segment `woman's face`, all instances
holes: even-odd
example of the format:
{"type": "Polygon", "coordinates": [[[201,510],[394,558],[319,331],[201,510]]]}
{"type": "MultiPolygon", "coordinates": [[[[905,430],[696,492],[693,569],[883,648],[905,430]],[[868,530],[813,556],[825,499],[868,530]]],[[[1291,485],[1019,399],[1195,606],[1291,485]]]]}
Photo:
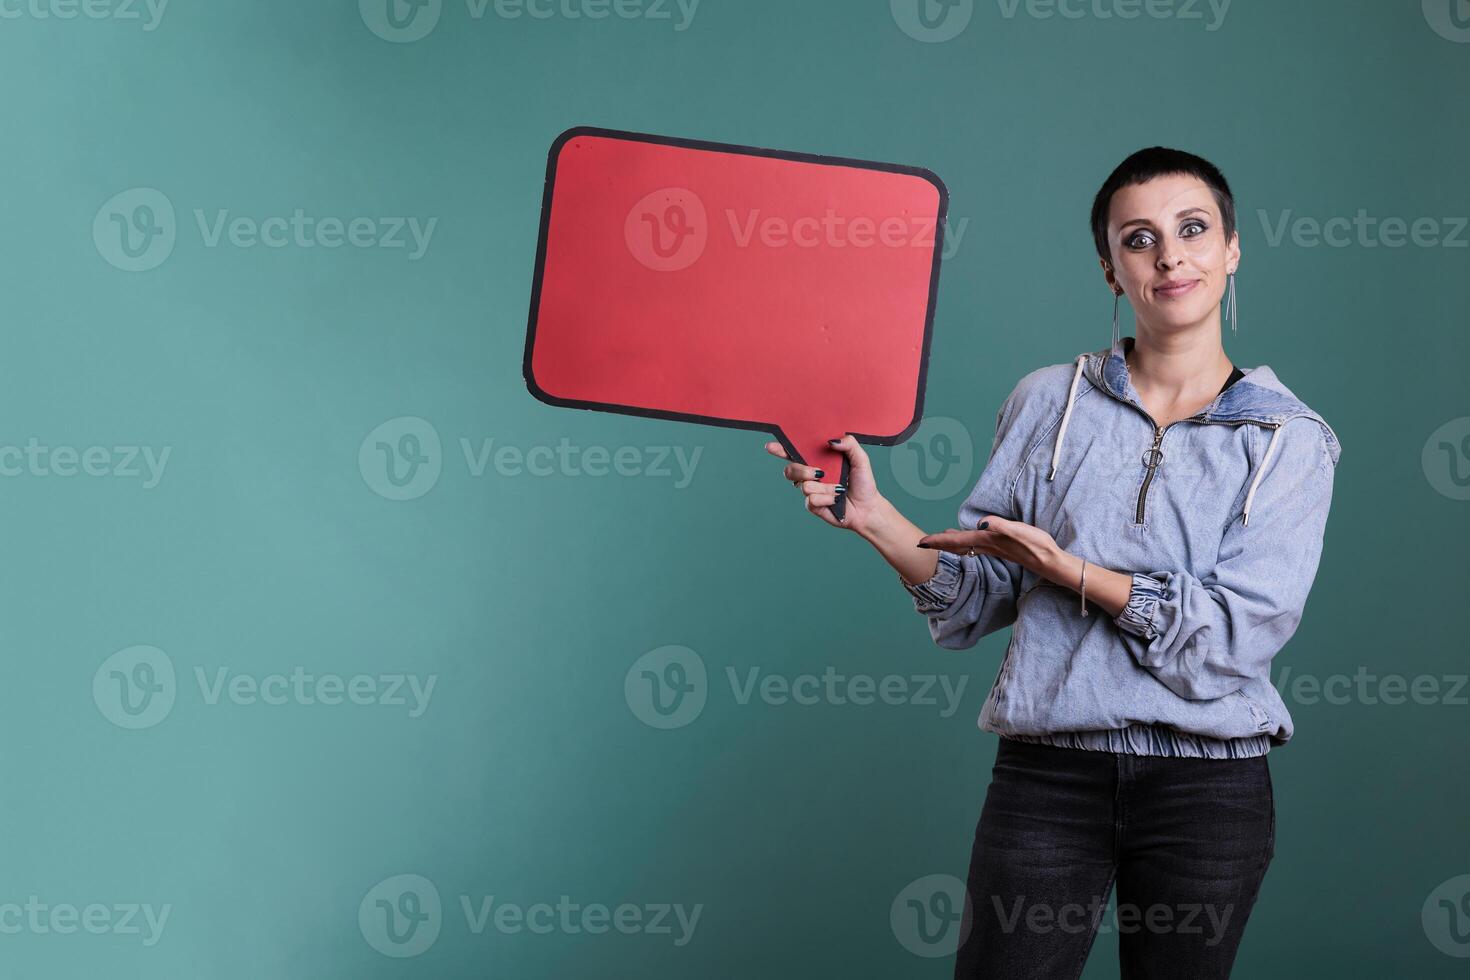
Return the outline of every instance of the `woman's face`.
{"type": "Polygon", "coordinates": [[[1108,283],[1126,293],[1141,327],[1170,333],[1210,322],[1218,313],[1228,274],[1235,271],[1239,262],[1238,233],[1226,242],[1220,212],[1209,186],[1199,178],[1186,175],[1166,175],[1118,190],[1110,202],[1108,238],[1113,261],[1102,263],[1108,283]]]}

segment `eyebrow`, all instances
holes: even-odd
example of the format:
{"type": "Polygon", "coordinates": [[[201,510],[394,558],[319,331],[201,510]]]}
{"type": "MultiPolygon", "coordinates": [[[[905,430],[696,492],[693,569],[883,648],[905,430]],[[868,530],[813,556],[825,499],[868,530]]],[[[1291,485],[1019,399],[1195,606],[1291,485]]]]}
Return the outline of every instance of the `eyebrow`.
{"type": "MultiPolygon", "coordinates": [[[[1176,213],[1176,218],[1181,218],[1187,215],[1198,213],[1208,216],[1209,212],[1205,209],[1198,207],[1192,207],[1176,213]]],[[[1150,223],[1147,219],[1140,218],[1136,218],[1122,223],[1119,227],[1120,231],[1127,228],[1132,225],[1146,225],[1150,223]]]]}

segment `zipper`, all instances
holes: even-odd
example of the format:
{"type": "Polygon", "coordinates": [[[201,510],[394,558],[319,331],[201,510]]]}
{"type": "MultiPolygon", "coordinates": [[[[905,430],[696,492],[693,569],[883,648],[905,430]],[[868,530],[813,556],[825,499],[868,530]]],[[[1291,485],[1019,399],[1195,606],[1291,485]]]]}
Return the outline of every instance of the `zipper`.
{"type": "MultiPolygon", "coordinates": [[[[1147,470],[1137,498],[1135,525],[1140,525],[1144,522],[1145,512],[1145,498],[1155,472],[1164,458],[1160,446],[1166,432],[1175,425],[1185,421],[1191,421],[1203,424],[1219,424],[1238,425],[1248,423],[1256,424],[1274,430],[1279,428],[1290,418],[1274,423],[1252,418],[1230,420],[1204,419],[1193,417],[1177,420],[1168,426],[1161,428],[1146,409],[1124,398],[1120,398],[1109,390],[1108,394],[1137,410],[1146,417],[1155,429],[1154,441],[1143,457],[1147,470]]],[[[1089,383],[1093,383],[1093,387],[1106,387],[1095,384],[1089,376],[1089,383]]]]}
{"type": "Polygon", "coordinates": [[[1283,423],[1273,423],[1249,418],[1233,420],[1202,419],[1194,417],[1177,420],[1168,426],[1160,428],[1148,412],[1139,408],[1154,426],[1155,434],[1153,444],[1142,456],[1147,470],[1138,495],[1134,525],[1144,524],[1146,496],[1154,475],[1164,456],[1160,448],[1164,436],[1169,429],[1182,422],[1191,421],[1203,424],[1217,424],[1238,425],[1248,423],[1256,424],[1274,430],[1279,428],[1283,423]]]}
{"type": "Polygon", "coordinates": [[[1164,433],[1178,421],[1162,429],[1154,422],[1155,434],[1153,444],[1142,456],[1147,469],[1138,495],[1135,519],[1135,524],[1140,525],[1144,523],[1146,496],[1155,472],[1163,457],[1160,447],[1164,433]]]}

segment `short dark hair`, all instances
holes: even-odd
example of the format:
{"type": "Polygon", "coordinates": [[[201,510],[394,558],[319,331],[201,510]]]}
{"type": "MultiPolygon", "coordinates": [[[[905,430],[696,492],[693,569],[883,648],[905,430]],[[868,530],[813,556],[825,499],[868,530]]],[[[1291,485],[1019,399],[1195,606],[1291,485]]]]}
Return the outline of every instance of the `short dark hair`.
{"type": "Polygon", "coordinates": [[[1112,262],[1107,233],[1109,207],[1114,194],[1124,187],[1140,184],[1159,176],[1181,174],[1197,177],[1209,186],[1221,213],[1225,238],[1227,243],[1236,229],[1236,216],[1233,196],[1226,178],[1216,166],[1201,157],[1184,151],[1154,145],[1132,153],[1113,170],[1097,193],[1091,209],[1091,224],[1097,252],[1102,259],[1112,262]]]}

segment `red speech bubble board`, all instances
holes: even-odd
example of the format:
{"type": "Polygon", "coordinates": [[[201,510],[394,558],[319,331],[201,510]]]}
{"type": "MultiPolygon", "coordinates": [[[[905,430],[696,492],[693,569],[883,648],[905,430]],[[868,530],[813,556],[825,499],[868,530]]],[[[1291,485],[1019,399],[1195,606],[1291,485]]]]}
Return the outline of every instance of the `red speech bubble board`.
{"type": "Polygon", "coordinates": [[[925,375],[937,288],[947,193],[937,176],[920,168],[579,127],[560,135],[550,150],[524,368],[529,390],[548,404],[770,431],[794,459],[825,469],[825,482],[838,482],[845,457],[826,442],[849,431],[863,442],[893,445],[912,435],[922,416],[925,375]]]}

